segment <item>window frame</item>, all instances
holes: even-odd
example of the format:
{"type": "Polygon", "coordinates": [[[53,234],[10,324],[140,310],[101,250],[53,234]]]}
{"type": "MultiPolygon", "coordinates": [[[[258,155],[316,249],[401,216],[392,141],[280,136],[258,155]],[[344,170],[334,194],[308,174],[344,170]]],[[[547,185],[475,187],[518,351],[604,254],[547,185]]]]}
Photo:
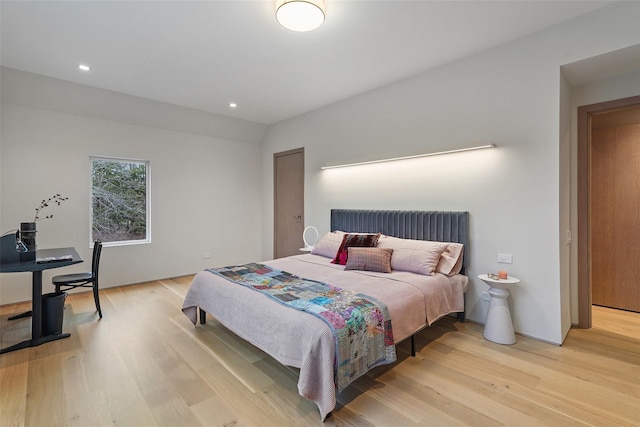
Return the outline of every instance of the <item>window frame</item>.
{"type": "Polygon", "coordinates": [[[89,201],[89,241],[90,247],[93,247],[93,223],[94,219],[93,212],[93,199],[94,195],[93,190],[93,161],[103,161],[125,163],[145,164],[145,185],[146,189],[145,200],[145,232],[146,238],[138,240],[130,240],[103,242],[103,247],[124,246],[147,244],[151,243],[151,181],[150,160],[102,156],[90,156],[89,169],[90,194],[89,201]]]}

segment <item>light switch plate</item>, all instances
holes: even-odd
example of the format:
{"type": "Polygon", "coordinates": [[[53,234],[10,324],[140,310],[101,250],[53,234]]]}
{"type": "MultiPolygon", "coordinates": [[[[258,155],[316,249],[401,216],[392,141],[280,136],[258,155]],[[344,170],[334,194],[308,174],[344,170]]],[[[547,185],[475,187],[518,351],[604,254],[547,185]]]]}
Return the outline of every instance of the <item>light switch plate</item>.
{"type": "Polygon", "coordinates": [[[513,263],[513,255],[509,254],[498,254],[498,263],[502,263],[511,264],[513,263]]]}

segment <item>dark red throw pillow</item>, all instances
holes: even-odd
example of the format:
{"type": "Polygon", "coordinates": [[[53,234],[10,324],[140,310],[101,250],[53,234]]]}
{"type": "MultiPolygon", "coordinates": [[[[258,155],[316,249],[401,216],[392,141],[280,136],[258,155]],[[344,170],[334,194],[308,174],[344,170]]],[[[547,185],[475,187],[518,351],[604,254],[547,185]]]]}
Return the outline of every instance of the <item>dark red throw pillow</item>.
{"type": "Polygon", "coordinates": [[[375,247],[380,236],[380,232],[376,234],[345,234],[335,257],[331,262],[335,264],[346,265],[348,257],[348,247],[375,247]]]}

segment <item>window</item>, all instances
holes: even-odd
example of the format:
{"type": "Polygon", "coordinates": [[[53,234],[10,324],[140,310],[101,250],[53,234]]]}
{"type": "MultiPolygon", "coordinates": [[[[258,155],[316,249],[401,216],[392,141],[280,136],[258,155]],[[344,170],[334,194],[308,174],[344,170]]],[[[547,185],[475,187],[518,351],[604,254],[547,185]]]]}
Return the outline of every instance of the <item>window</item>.
{"type": "Polygon", "coordinates": [[[149,222],[149,161],[91,157],[92,196],[91,201],[91,229],[92,240],[100,240],[104,243],[121,244],[146,243],[150,241],[149,222]]]}

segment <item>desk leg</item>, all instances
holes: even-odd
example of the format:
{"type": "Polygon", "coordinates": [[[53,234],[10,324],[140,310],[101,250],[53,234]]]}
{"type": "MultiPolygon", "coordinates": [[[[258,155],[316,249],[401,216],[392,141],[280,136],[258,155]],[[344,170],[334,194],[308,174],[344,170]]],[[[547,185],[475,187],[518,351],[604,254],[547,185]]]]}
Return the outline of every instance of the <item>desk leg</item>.
{"type": "Polygon", "coordinates": [[[60,339],[70,337],[69,333],[54,335],[42,336],[42,271],[34,271],[32,274],[32,326],[31,340],[27,340],[6,348],[0,349],[0,354],[9,352],[25,348],[37,346],[44,343],[60,339]]]}
{"type": "Polygon", "coordinates": [[[39,340],[42,336],[42,271],[34,271],[32,278],[32,337],[32,341],[39,340]]]}
{"type": "Polygon", "coordinates": [[[22,318],[31,317],[32,315],[32,311],[30,310],[13,316],[8,317],[8,320],[14,320],[22,318]]]}

